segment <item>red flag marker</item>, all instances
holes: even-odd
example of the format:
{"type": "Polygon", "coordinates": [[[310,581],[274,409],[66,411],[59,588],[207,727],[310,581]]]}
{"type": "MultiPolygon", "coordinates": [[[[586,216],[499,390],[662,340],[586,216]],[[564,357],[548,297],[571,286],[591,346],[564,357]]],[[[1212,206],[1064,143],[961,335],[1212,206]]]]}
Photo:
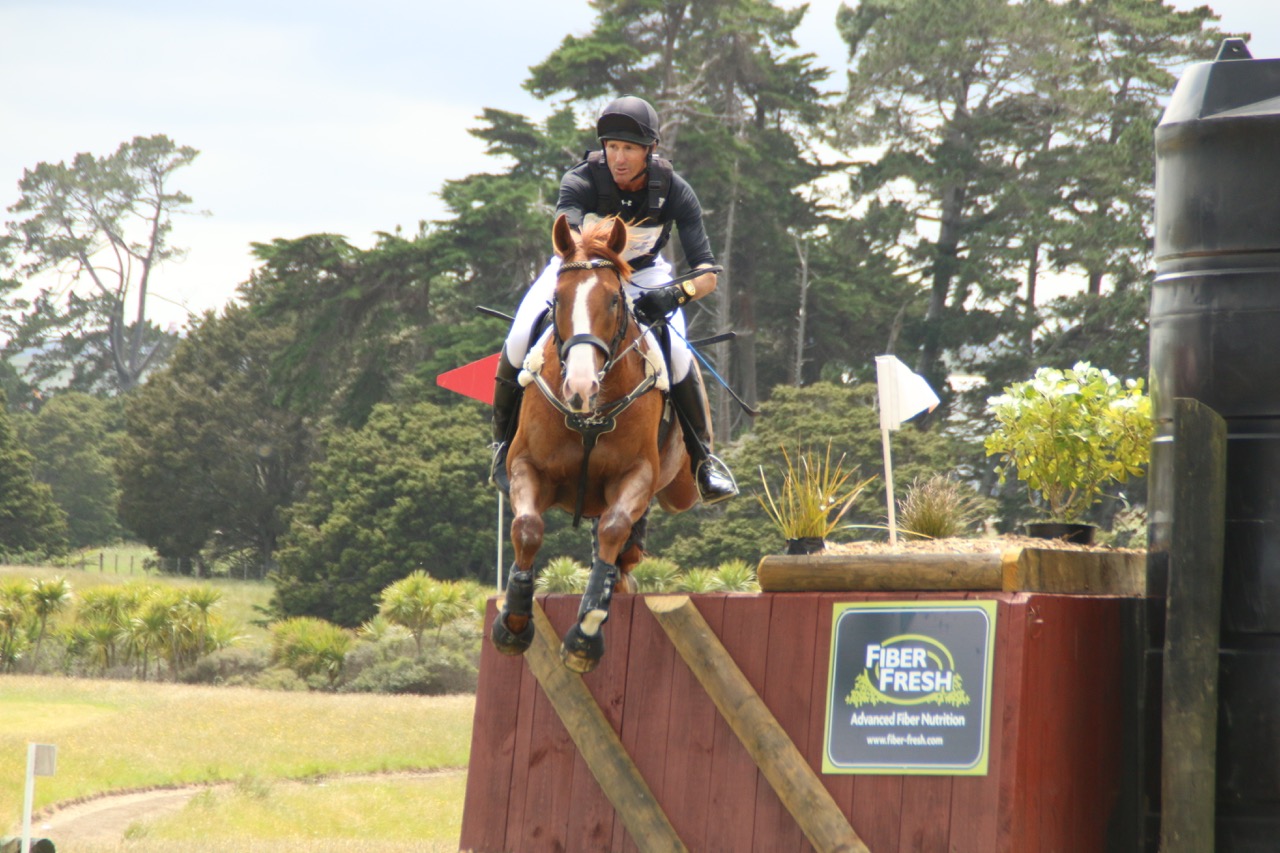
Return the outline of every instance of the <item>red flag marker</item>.
{"type": "Polygon", "coordinates": [[[438,375],[437,384],[444,388],[478,400],[488,405],[493,405],[494,379],[501,352],[489,356],[438,375]]]}

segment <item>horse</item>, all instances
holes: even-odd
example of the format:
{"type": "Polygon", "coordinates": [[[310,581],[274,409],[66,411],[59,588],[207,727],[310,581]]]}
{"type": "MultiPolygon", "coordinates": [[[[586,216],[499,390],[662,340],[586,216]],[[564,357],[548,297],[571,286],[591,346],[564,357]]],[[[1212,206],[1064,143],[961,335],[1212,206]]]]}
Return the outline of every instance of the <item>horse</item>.
{"type": "Polygon", "coordinates": [[[582,516],[593,520],[593,561],[576,622],[561,642],[560,657],[566,668],[583,674],[595,668],[604,653],[603,629],[613,592],[636,592],[630,570],[641,560],[647,514],[654,499],[669,512],[687,511],[699,500],[678,418],[665,417],[666,367],[660,349],[635,319],[623,285],[631,270],[622,256],[628,238],[626,224],[612,217],[590,225],[577,237],[562,214],[552,226],[552,243],[561,262],[547,330],[530,349],[520,380],[526,387],[507,459],[512,520],[510,534],[514,555],[502,607],[492,627],[491,638],[499,652],[519,656],[533,640],[534,560],[544,538],[543,514],[553,506],[574,514],[575,527],[582,516]]]}

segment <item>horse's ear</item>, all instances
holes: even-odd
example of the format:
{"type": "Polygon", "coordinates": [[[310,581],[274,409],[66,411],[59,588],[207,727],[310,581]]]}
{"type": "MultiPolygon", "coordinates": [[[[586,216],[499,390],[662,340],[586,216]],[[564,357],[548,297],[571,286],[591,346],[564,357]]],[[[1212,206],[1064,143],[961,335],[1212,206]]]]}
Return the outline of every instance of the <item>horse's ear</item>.
{"type": "Polygon", "coordinates": [[[621,218],[613,217],[611,230],[606,244],[608,248],[617,254],[622,254],[627,245],[628,237],[628,231],[627,226],[621,218]]]}
{"type": "Polygon", "coordinates": [[[553,245],[556,253],[562,257],[569,255],[575,249],[577,245],[565,214],[561,214],[557,217],[553,226],[553,245]]]}

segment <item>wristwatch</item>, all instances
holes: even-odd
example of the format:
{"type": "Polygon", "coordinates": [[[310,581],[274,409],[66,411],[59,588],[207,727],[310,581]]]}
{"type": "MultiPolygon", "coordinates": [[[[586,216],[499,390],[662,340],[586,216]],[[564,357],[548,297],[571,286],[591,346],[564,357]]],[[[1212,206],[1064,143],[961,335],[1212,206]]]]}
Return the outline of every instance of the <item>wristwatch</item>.
{"type": "Polygon", "coordinates": [[[696,285],[692,279],[682,282],[680,285],[684,293],[689,300],[695,298],[697,291],[696,285]]]}

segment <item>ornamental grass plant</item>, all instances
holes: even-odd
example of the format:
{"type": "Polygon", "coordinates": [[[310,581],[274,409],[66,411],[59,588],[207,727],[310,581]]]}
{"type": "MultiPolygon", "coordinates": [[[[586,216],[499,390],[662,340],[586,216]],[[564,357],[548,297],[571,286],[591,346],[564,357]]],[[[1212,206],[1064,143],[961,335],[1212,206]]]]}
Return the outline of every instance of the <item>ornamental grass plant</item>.
{"type": "Polygon", "coordinates": [[[760,471],[764,493],[756,498],[785,539],[825,539],[837,526],[864,488],[874,480],[874,476],[855,481],[856,469],[844,470],[844,453],[832,463],[830,441],[823,455],[813,451],[802,451],[795,462],[784,446],[781,450],[787,468],[776,494],[771,488],[762,465],[760,471]]]}
{"type": "Polygon", "coordinates": [[[589,569],[571,557],[561,556],[550,560],[544,568],[539,572],[535,581],[536,590],[540,593],[557,593],[580,594],[585,590],[589,577],[589,569]]]}
{"type": "Polygon", "coordinates": [[[897,507],[897,521],[903,533],[930,539],[957,538],[974,535],[991,508],[991,501],[983,498],[972,489],[945,475],[935,474],[925,479],[915,478],[897,507]]]}

